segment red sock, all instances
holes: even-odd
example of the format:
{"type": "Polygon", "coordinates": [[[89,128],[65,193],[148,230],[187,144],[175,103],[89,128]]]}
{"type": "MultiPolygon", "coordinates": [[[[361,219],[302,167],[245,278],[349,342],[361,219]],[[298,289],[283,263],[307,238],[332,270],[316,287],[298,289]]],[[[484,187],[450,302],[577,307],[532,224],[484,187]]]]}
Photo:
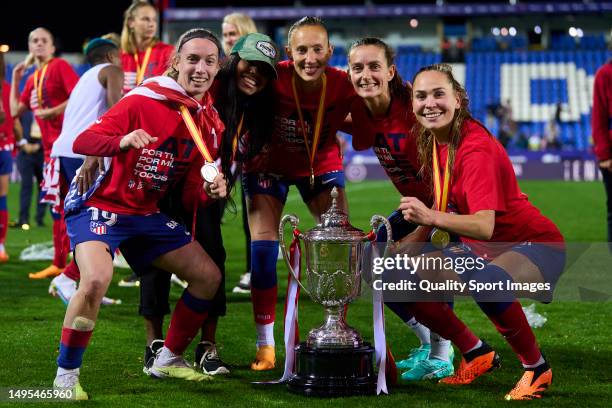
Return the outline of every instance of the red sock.
{"type": "Polygon", "coordinates": [[[0,244],[3,244],[5,241],[8,229],[8,210],[0,210],[0,244]]]}
{"type": "Polygon", "coordinates": [[[541,353],[532,330],[528,323],[519,301],[514,301],[505,311],[499,314],[488,317],[495,325],[499,333],[503,335],[523,364],[530,365],[537,363],[541,356],[541,353]]]}
{"type": "Polygon", "coordinates": [[[277,285],[272,287],[267,289],[261,289],[251,288],[251,295],[254,314],[256,324],[267,324],[275,322],[275,310],[277,298],[277,285]]]}
{"type": "Polygon", "coordinates": [[[92,330],[84,331],[63,327],[62,330],[59,353],[57,360],[58,366],[67,369],[73,369],[81,366],[83,355],[88,345],[93,332],[92,330]]]}
{"type": "Polygon", "coordinates": [[[208,311],[210,307],[211,301],[197,298],[192,295],[185,289],[182,296],[179,300],[175,308],[164,345],[176,355],[182,355],[197,333],[208,316],[208,311]]]}
{"type": "Polygon", "coordinates": [[[462,353],[465,353],[474,347],[478,342],[479,338],[473,334],[469,328],[458,318],[448,304],[439,302],[417,302],[415,303],[406,303],[406,305],[418,321],[426,326],[432,331],[444,338],[450,340],[459,348],[462,353]]]}
{"type": "Polygon", "coordinates": [[[66,260],[69,250],[69,243],[67,235],[66,228],[62,214],[61,218],[53,220],[53,233],[54,255],[53,264],[59,268],[65,268],[66,264],[66,260]],[[68,248],[65,246],[68,240],[68,248]]]}
{"type": "Polygon", "coordinates": [[[64,275],[69,278],[75,281],[79,281],[80,279],[80,271],[74,260],[71,260],[69,264],[68,264],[63,272],[64,275]]]}

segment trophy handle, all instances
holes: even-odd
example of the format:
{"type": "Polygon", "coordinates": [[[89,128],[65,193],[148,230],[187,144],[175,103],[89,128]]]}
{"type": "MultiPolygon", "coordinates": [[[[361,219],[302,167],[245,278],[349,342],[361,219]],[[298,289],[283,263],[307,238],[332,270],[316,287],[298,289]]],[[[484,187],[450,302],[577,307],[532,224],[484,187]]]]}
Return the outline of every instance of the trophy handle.
{"type": "Polygon", "coordinates": [[[392,232],[391,225],[389,221],[386,217],[379,215],[373,215],[370,220],[370,224],[374,232],[382,223],[385,226],[387,234],[387,238],[384,252],[383,256],[386,256],[390,247],[393,243],[392,236],[392,232]]]}
{"type": "MultiPolygon", "coordinates": [[[[289,271],[293,277],[297,282],[302,289],[310,296],[310,292],[306,289],[300,280],[297,274],[294,270],[291,264],[288,251],[287,250],[284,238],[284,228],[286,223],[291,223],[294,232],[296,231],[299,223],[299,218],[292,214],[288,214],[282,217],[280,224],[278,232],[279,236],[279,243],[282,254],[289,271]]],[[[298,232],[298,239],[304,239],[304,235],[298,232]]]]}

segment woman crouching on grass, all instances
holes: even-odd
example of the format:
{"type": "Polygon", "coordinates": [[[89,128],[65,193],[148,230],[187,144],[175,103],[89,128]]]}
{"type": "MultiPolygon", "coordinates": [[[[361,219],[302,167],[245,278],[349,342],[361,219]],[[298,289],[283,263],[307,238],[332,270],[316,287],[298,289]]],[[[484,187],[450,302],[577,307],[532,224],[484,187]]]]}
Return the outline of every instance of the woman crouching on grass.
{"type": "MultiPolygon", "coordinates": [[[[177,80],[167,76],[153,77],[124,97],[88,129],[78,136],[73,146],[75,153],[112,158],[106,171],[84,195],[78,196],[75,181],[66,199],[67,225],[76,260],[81,272],[81,283],[68,306],[63,325],[54,387],[72,390],[76,399],[89,399],[79,382],[79,369],[96,322],[101,300],[108,288],[113,274],[112,255],[120,244],[129,239],[139,239],[141,250],[130,266],[135,270],[141,270],[150,265],[169,271],[189,283],[177,304],[163,348],[153,363],[150,374],[159,378],[173,377],[193,381],[201,381],[210,377],[196,371],[181,356],[206,318],[221,278],[219,269],[198,243],[193,241],[181,225],[159,212],[158,202],[169,188],[192,173],[199,173],[205,161],[195,143],[213,146],[214,137],[223,131],[223,125],[214,108],[208,91],[219,69],[221,45],[211,32],[203,29],[191,29],[180,37],[171,64],[177,80]]],[[[217,198],[227,195],[224,174],[218,173],[214,178],[208,177],[199,193],[217,198]]],[[[205,175],[210,176],[211,164],[207,163],[205,175]]],[[[215,158],[207,157],[206,163],[215,158]]]]}
{"type": "MultiPolygon", "coordinates": [[[[527,196],[520,191],[509,157],[502,146],[481,123],[473,119],[468,109],[468,99],[464,88],[454,79],[451,67],[443,63],[422,68],[413,79],[412,105],[417,120],[419,158],[426,174],[431,176],[434,185],[435,209],[429,207],[416,197],[402,197],[400,207],[405,220],[423,226],[418,233],[431,233],[432,242],[448,243],[449,233],[458,236],[460,242],[444,250],[444,257],[479,257],[487,261],[485,268],[459,274],[462,281],[526,283],[540,282],[549,284],[552,290],[545,294],[545,299],[550,300],[550,294],[565,265],[564,239],[557,227],[527,200],[527,196]],[[454,213],[447,212],[446,201],[454,213]]],[[[472,293],[479,306],[508,342],[519,358],[525,371],[518,383],[506,396],[506,400],[523,400],[539,398],[552,382],[552,370],[541,352],[519,302],[511,291],[501,291],[493,293],[472,293]]],[[[448,384],[467,384],[473,380],[475,372],[482,373],[475,365],[480,359],[464,360],[454,375],[441,381],[448,384]]],[[[470,353],[479,351],[478,344],[470,353]]]]}

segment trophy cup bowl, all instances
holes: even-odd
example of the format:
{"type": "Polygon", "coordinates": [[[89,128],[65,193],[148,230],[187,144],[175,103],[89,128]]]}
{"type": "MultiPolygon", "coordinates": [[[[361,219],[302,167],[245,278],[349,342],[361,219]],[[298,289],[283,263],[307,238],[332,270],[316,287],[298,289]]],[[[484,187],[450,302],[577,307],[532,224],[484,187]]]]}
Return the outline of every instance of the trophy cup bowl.
{"type": "MultiPolygon", "coordinates": [[[[307,395],[330,396],[372,394],[375,390],[376,379],[373,368],[374,356],[374,348],[368,343],[364,342],[360,334],[345,322],[345,306],[360,296],[361,286],[361,263],[368,235],[350,225],[347,215],[340,211],[337,206],[337,191],[334,187],[331,194],[332,202],[329,210],[321,216],[321,223],[306,233],[302,233],[297,230],[299,219],[294,215],[284,215],[279,226],[279,240],[281,251],[291,274],[313,301],[323,306],[325,310],[325,321],[323,325],[310,331],[306,341],[296,347],[296,374],[288,381],[288,386],[291,391],[307,395]],[[292,223],[294,235],[304,242],[305,266],[301,277],[292,269],[284,239],[284,230],[287,223],[292,223]]],[[[372,228],[384,223],[387,229],[388,243],[391,242],[391,226],[385,217],[374,215],[371,220],[372,228]]]]}

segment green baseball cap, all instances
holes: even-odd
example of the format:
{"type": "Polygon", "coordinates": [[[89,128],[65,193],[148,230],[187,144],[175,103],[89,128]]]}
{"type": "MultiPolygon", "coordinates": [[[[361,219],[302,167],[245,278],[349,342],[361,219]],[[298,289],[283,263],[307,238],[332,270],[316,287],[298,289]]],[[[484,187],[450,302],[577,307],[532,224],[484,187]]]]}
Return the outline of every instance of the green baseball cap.
{"type": "Polygon", "coordinates": [[[114,47],[118,49],[117,45],[113,42],[110,40],[101,37],[97,37],[91,40],[90,40],[84,48],[84,52],[82,52],[86,55],[88,54],[94,49],[104,45],[109,45],[114,47]]]}
{"type": "Polygon", "coordinates": [[[259,33],[250,33],[240,38],[233,47],[230,54],[238,54],[240,58],[249,61],[260,61],[269,65],[272,69],[275,78],[277,78],[277,73],[275,67],[276,62],[279,54],[276,46],[269,36],[259,33]]]}

